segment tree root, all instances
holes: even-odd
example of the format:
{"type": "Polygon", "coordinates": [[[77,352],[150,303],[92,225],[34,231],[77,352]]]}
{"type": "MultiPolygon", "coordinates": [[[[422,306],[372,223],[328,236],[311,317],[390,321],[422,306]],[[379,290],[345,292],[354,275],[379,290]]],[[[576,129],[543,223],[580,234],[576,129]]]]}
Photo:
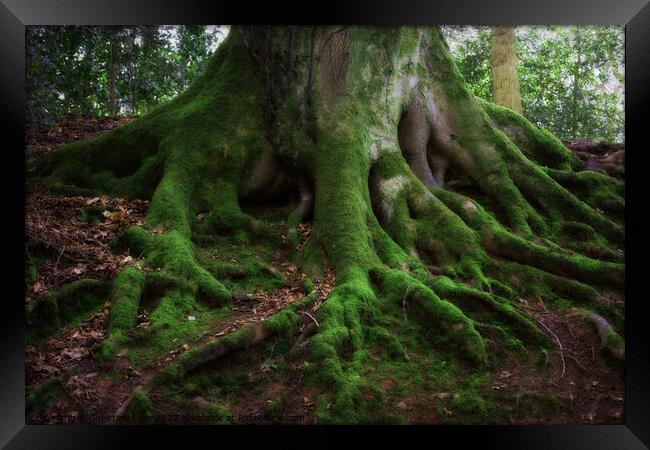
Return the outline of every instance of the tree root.
{"type": "Polygon", "coordinates": [[[486,249],[491,253],[497,256],[506,258],[512,261],[538,268],[557,275],[568,276],[584,281],[615,286],[622,286],[624,282],[624,268],[622,264],[612,263],[595,260],[580,255],[562,254],[552,251],[542,246],[525,240],[502,230],[497,229],[490,233],[483,236],[486,249]]]}
{"type": "MultiPolygon", "coordinates": [[[[190,370],[281,332],[295,333],[298,323],[307,325],[298,343],[317,330],[309,342],[316,380],[334,389],[333,408],[319,411],[328,420],[349,422],[361,420],[362,388],[370,385],[363,375],[369,352],[367,327],[376,327],[386,301],[447,336],[469,360],[479,366],[487,361],[485,342],[466,313],[451,302],[482,308],[536,343],[542,339],[536,326],[501,296],[515,297],[514,283],[504,277],[492,281],[512,261],[550,273],[542,284],[558,291],[578,293],[579,301],[599,302],[598,296],[579,282],[622,287],[625,265],[588,258],[554,243],[580,232],[603,247],[625,241],[622,225],[605,217],[597,208],[622,197],[620,185],[595,174],[574,173],[585,165],[552,136],[540,131],[522,117],[477,101],[459,76],[439,29],[292,30],[267,28],[242,31],[234,27],[203,75],[175,100],[119,130],[55,153],[51,181],[152,198],[145,228],[130,228],[123,239],[135,255],[143,253],[149,267],[158,267],[182,281],[176,286],[160,290],[215,307],[231,303],[234,295],[197,261],[192,237],[229,233],[244,243],[260,224],[241,210],[240,197],[287,189],[288,173],[298,173],[300,200],[288,219],[288,240],[296,241],[298,225],[313,211],[313,228],[303,254],[305,265],[328,265],[336,272],[337,284],[315,317],[297,315],[292,306],[265,320],[190,350],[135,389],[144,394],[160,383],[184,377],[190,370]],[[472,198],[439,188],[446,178],[468,180],[472,198]],[[565,188],[571,181],[585,188],[596,186],[600,192],[582,199],[565,188]],[[426,265],[438,267],[448,277],[433,278],[426,265]],[[275,60],[286,65],[286,77],[275,70],[275,60]],[[274,173],[280,162],[290,167],[280,177],[274,173]],[[578,284],[563,283],[562,278],[579,280],[578,284]],[[365,57],[371,47],[375,57],[365,57]]],[[[135,281],[115,291],[115,305],[130,306],[123,329],[131,328],[142,288],[142,274],[128,273],[120,276],[135,281]]],[[[611,328],[591,316],[604,343],[622,355],[611,328]]],[[[132,396],[117,411],[125,412],[132,396]]]]}
{"type": "Polygon", "coordinates": [[[476,363],[484,363],[487,359],[484,343],[480,335],[474,328],[472,321],[459,309],[451,303],[441,299],[430,289],[420,282],[399,270],[391,269],[375,269],[371,274],[386,298],[396,302],[406,302],[424,312],[425,317],[432,319],[434,324],[439,325],[450,338],[458,344],[468,358],[476,363]]]}
{"type": "Polygon", "coordinates": [[[625,344],[623,340],[605,318],[595,313],[586,311],[577,311],[571,315],[573,316],[578,315],[594,324],[601,342],[601,347],[607,349],[618,361],[625,361],[625,344]]]}
{"type": "Polygon", "coordinates": [[[315,301],[316,296],[309,296],[288,306],[283,310],[262,321],[247,325],[225,336],[207,342],[179,356],[176,360],[155,373],[149,375],[147,379],[135,388],[132,393],[120,406],[115,413],[115,417],[123,416],[135,396],[142,394],[148,394],[156,387],[167,382],[182,380],[189,372],[239,350],[255,346],[280,333],[296,329],[300,324],[308,326],[313,320],[310,315],[304,313],[299,315],[294,312],[295,309],[306,307],[315,301]]]}
{"type": "Polygon", "coordinates": [[[480,302],[480,304],[494,313],[509,324],[513,325],[521,334],[528,338],[534,343],[542,345],[546,343],[546,338],[539,330],[530,319],[523,315],[505,299],[500,299],[498,296],[474,289],[465,287],[453,282],[452,280],[446,277],[438,277],[431,285],[432,289],[441,296],[452,299],[457,299],[465,301],[469,299],[480,302]]]}

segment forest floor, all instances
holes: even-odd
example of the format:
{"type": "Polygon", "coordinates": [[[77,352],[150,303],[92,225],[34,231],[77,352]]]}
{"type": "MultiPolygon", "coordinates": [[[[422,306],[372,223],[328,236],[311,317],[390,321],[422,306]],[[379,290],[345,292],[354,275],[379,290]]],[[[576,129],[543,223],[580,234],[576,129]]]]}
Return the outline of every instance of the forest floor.
{"type": "MultiPolygon", "coordinates": [[[[520,299],[520,309],[533,317],[554,344],[545,361],[523,356],[501,348],[486,334],[489,351],[504,356],[480,375],[473,375],[429,346],[403,342],[409,356],[406,361],[388,360],[380,347],[371,350],[372,369],[365,376],[382,388],[383,396],[370,403],[369,420],[375,423],[624,424],[624,367],[601,350],[599,338],[590,324],[567,313],[565,304],[536,298],[520,299]]],[[[198,250],[203,257],[239,267],[260,266],[270,268],[264,278],[247,279],[247,274],[233,271],[223,284],[251,294],[254,301],[237,300],[232,307],[213,311],[198,310],[184,318],[186,325],[150,347],[147,340],[124,349],[108,363],[100,363],[97,357],[99,346],[106,334],[109,303],[105,301],[94,310],[71,319],[57,335],[42,340],[28,338],[26,358],[27,423],[107,423],[133,389],[183,353],[211,339],[228,334],[248,324],[261,321],[315,289],[319,303],[325,300],[335,283],[334,273],[328,273],[307,288],[286,236],[286,211],[278,207],[252,209],[248,212],[271,221],[279,244],[274,248],[256,243],[241,247],[235,239],[223,238],[198,250]]],[[[305,371],[309,366],[309,348],[298,344],[292,354],[277,349],[273,338],[268,343],[230,354],[189,374],[181,384],[160,386],[148,395],[154,405],[146,421],[157,423],[275,423],[306,424],[315,423],[314,411],[323,389],[310,381],[305,371]]],[[[113,252],[112,239],[129,226],[142,224],[149,202],[107,197],[66,197],[50,193],[42,186],[31,186],[26,203],[26,257],[25,296],[26,308],[39,297],[79,278],[112,281],[124,265],[139,265],[141,255],[113,252]]],[[[28,156],[39,157],[66,143],[87,138],[124,123],[129,119],[81,119],[66,120],[51,128],[28,128],[26,147],[28,156]]],[[[148,329],[153,303],[142,300],[135,333],[148,329]]],[[[393,323],[397,335],[417,325],[406,317],[393,323]]],[[[300,247],[309,237],[309,224],[300,226],[300,247]]],[[[609,298],[616,303],[625,301],[620,298],[609,298]]],[[[589,147],[579,143],[580,152],[589,147]]]]}

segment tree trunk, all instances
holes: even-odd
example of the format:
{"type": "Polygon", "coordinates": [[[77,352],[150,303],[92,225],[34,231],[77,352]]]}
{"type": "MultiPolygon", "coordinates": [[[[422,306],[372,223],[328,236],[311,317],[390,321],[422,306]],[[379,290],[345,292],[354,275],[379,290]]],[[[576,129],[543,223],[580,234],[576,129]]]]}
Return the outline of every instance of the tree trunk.
{"type": "Polygon", "coordinates": [[[109,55],[107,63],[108,87],[108,112],[110,117],[115,117],[119,110],[117,90],[117,76],[118,64],[117,59],[118,45],[114,31],[110,31],[109,44],[109,55]]]}
{"type": "Polygon", "coordinates": [[[178,98],[122,127],[85,142],[72,144],[58,151],[33,170],[49,176],[50,185],[152,199],[144,227],[130,228],[122,238],[134,255],[143,254],[148,265],[173,274],[187,296],[214,307],[230,302],[233,294],[196,259],[194,237],[212,234],[264,235],[266,225],[243,212],[239,204],[252,198],[263,202],[292,192],[296,206],[288,221],[291,226],[312,218],[311,234],[307,245],[296,255],[304,271],[315,276],[329,266],[336,272],[336,287],[317,311],[318,331],[309,343],[316,379],[333,392],[332,407],[321,411],[323,420],[358,421],[369,326],[382,327],[382,318],[409,306],[409,315],[447,339],[451,358],[480,366],[489,360],[486,343],[474,324],[487,314],[506,326],[503,333],[520,337],[532,351],[549,343],[531,318],[517,308],[517,290],[526,289],[528,279],[579,298],[591,283],[622,290],[624,268],[621,257],[611,256],[623,240],[623,227],[600,212],[604,203],[623,204],[622,183],[601,174],[579,172],[585,165],[550,134],[541,130],[510,110],[477,100],[465,86],[438,28],[304,27],[233,27],[201,76],[178,98]],[[611,255],[605,261],[588,254],[611,255]]]}
{"type": "Polygon", "coordinates": [[[494,103],[500,106],[506,107],[521,114],[522,110],[519,81],[517,68],[518,64],[516,52],[516,40],[514,31],[514,27],[492,27],[491,54],[492,71],[493,89],[493,95],[494,103]]]}
{"type": "Polygon", "coordinates": [[[574,49],[577,54],[577,58],[576,63],[573,69],[573,83],[571,97],[571,111],[569,119],[570,123],[569,129],[571,134],[571,138],[578,139],[582,137],[579,130],[580,117],[579,104],[579,100],[581,93],[581,85],[582,77],[581,73],[582,59],[582,37],[580,29],[576,27],[573,38],[574,40],[574,49]]]}

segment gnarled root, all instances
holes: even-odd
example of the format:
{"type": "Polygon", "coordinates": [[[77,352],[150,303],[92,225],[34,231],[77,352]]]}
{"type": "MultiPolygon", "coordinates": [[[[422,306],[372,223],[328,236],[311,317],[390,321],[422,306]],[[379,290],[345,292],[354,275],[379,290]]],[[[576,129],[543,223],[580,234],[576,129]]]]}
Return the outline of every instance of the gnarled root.
{"type": "Polygon", "coordinates": [[[194,348],[183,354],[159,371],[152,373],[140,384],[134,389],[132,393],[120,406],[113,416],[117,417],[122,416],[127,410],[134,397],[140,394],[147,394],[161,384],[178,381],[185,377],[188,373],[200,367],[238,350],[258,345],[272,337],[284,332],[293,335],[301,324],[308,325],[313,319],[308,315],[299,311],[308,307],[316,300],[316,295],[310,295],[299,301],[291,304],[281,311],[264,320],[247,325],[232,333],[209,341],[194,348]]]}
{"type": "Polygon", "coordinates": [[[591,322],[596,328],[597,333],[600,339],[602,348],[606,348],[618,361],[625,361],[625,342],[604,317],[595,313],[587,311],[579,311],[572,314],[574,316],[579,316],[591,322]]]}

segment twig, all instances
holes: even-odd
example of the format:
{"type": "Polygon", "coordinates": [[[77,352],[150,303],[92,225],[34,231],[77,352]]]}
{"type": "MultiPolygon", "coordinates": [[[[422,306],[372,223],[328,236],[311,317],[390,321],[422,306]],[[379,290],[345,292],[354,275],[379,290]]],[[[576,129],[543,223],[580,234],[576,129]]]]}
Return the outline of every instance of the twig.
{"type": "Polygon", "coordinates": [[[318,322],[310,313],[305,311],[304,314],[308,316],[315,324],[318,328],[319,327],[319,323],[318,322]]]}
{"type": "Polygon", "coordinates": [[[54,265],[53,271],[54,277],[54,287],[58,289],[58,273],[57,275],[58,265],[59,261],[65,250],[65,245],[64,245],[54,265]]]}
{"type": "Polygon", "coordinates": [[[558,345],[560,351],[560,355],[562,364],[562,371],[560,376],[556,381],[560,379],[564,376],[566,367],[564,357],[562,345],[559,339],[556,334],[551,331],[542,321],[538,319],[537,322],[545,328],[555,339],[558,345]]]}

